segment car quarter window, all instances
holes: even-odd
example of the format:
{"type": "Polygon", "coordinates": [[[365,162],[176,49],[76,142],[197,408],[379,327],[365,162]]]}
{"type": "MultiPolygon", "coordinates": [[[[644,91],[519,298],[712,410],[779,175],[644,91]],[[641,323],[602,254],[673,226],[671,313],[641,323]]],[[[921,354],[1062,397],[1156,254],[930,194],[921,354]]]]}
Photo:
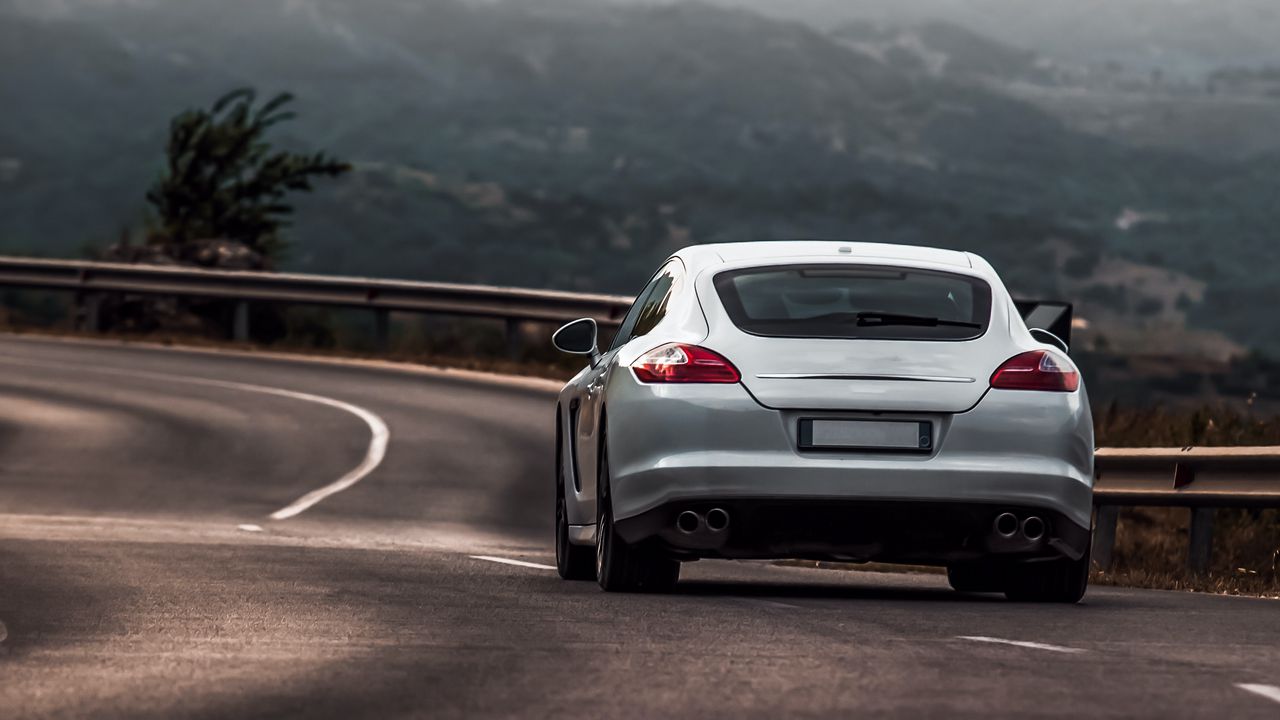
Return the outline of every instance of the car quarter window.
{"type": "Polygon", "coordinates": [[[651,280],[637,296],[631,307],[621,323],[609,350],[615,350],[629,340],[638,318],[646,303],[647,299],[660,280],[661,272],[651,280]]]}
{"type": "Polygon", "coordinates": [[[610,350],[617,349],[630,340],[648,334],[664,318],[674,289],[683,268],[678,260],[672,260],[662,267],[637,298],[620,327],[610,350]]]}

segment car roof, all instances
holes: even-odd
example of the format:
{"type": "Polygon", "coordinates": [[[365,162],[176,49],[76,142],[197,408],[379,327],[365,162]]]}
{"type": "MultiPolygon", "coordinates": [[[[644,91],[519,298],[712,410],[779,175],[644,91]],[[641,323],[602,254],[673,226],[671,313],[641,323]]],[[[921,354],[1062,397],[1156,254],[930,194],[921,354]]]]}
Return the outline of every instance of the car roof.
{"type": "Polygon", "coordinates": [[[675,253],[696,265],[705,266],[761,261],[806,259],[875,260],[888,260],[953,266],[961,268],[974,268],[972,256],[965,252],[935,248],[896,244],[829,241],[792,240],[788,241],[762,241],[712,244],[692,246],[675,253]]]}

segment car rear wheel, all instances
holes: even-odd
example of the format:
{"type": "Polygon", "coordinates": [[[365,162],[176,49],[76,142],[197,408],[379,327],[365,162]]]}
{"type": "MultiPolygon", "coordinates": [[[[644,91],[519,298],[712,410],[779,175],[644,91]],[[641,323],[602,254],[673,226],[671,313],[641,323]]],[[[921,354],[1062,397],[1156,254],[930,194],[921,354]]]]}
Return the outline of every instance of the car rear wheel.
{"type": "Polygon", "coordinates": [[[680,562],[666,556],[651,546],[629,544],[616,533],[608,488],[608,465],[607,452],[602,450],[598,483],[597,540],[595,569],[598,583],[607,592],[662,592],[670,590],[679,580],[680,562]]]}
{"type": "Polygon", "coordinates": [[[1090,564],[1090,554],[1088,549],[1079,560],[1062,559],[1049,562],[1031,563],[1017,568],[1010,572],[1005,590],[1006,597],[1015,601],[1064,603],[1071,604],[1078,603],[1083,597],[1087,589],[1090,564]]]}

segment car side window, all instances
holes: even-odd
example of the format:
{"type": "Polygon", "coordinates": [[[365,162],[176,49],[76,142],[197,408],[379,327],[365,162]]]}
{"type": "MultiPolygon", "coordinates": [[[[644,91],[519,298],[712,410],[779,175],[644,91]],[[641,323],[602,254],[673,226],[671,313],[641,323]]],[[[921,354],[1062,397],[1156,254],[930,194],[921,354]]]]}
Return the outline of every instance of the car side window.
{"type": "Polygon", "coordinates": [[[618,349],[629,340],[638,318],[646,303],[647,299],[658,282],[659,277],[654,277],[637,296],[635,301],[620,325],[611,345],[610,351],[618,349]]]}
{"type": "Polygon", "coordinates": [[[665,315],[679,267],[679,262],[674,260],[662,267],[655,276],[640,294],[624,319],[609,350],[615,350],[636,337],[643,336],[652,330],[665,315]]]}
{"type": "Polygon", "coordinates": [[[675,282],[675,275],[673,267],[668,266],[658,277],[639,314],[637,320],[628,340],[643,336],[652,331],[665,316],[675,282]]]}

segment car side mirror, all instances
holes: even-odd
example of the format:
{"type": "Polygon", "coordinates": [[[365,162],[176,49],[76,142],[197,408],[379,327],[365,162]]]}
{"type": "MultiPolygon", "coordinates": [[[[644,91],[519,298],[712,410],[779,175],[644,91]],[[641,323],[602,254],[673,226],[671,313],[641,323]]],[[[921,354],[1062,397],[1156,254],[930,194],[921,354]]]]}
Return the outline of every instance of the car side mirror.
{"type": "Polygon", "coordinates": [[[1029,331],[1032,337],[1039,342],[1057,347],[1065,353],[1069,352],[1069,347],[1065,341],[1047,330],[1040,328],[1031,328],[1029,331]]]}
{"type": "Polygon", "coordinates": [[[558,329],[552,336],[552,343],[559,350],[568,354],[581,355],[590,355],[594,366],[599,356],[597,343],[598,339],[598,330],[596,321],[591,318],[583,318],[569,323],[558,329]]]}

